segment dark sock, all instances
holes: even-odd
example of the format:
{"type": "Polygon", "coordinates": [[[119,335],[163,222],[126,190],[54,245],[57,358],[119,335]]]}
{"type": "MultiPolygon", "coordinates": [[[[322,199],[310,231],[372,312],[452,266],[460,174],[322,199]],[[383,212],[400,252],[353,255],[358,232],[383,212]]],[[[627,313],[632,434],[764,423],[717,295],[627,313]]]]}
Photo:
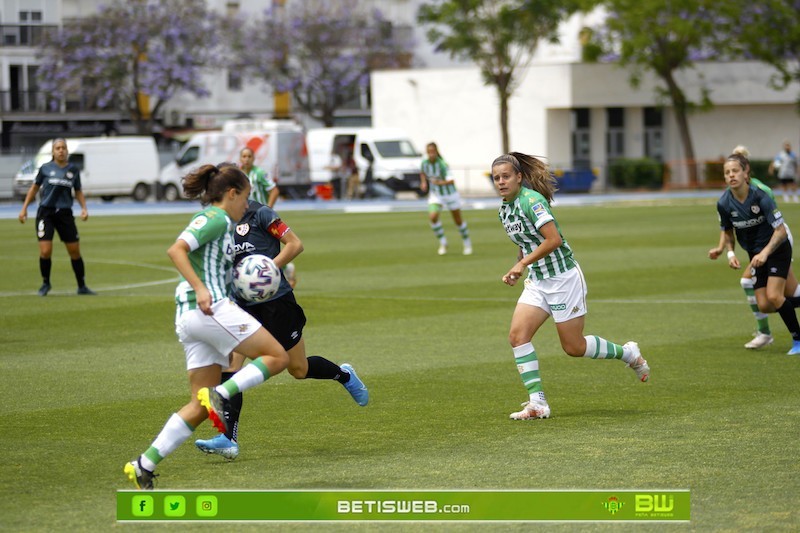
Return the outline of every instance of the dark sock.
{"type": "MultiPolygon", "coordinates": [[[[225,434],[227,438],[235,442],[238,442],[238,428],[239,420],[243,403],[243,393],[238,393],[231,397],[230,400],[231,411],[229,413],[229,429],[225,434]]],[[[221,378],[221,382],[225,382],[235,374],[232,372],[223,372],[221,378]]]]}
{"type": "Polygon", "coordinates": [[[800,307],[800,297],[792,296],[788,296],[787,295],[786,300],[790,302],[794,308],[800,307]]]}
{"type": "Polygon", "coordinates": [[[44,283],[50,284],[50,278],[52,262],[50,258],[45,259],[40,257],[39,260],[40,272],[44,283]]]}
{"type": "Polygon", "coordinates": [[[84,279],[85,275],[84,263],[81,257],[71,260],[72,266],[79,289],[80,288],[84,287],[85,283],[84,279]]]}
{"type": "Polygon", "coordinates": [[[306,378],[311,379],[328,379],[335,380],[341,383],[346,383],[350,377],[349,373],[343,372],[339,366],[321,356],[312,356],[307,357],[308,365],[308,370],[306,378]]]}
{"type": "Polygon", "coordinates": [[[790,333],[794,341],[800,341],[800,327],[793,304],[787,299],[786,300],[783,305],[777,310],[790,333]]]}

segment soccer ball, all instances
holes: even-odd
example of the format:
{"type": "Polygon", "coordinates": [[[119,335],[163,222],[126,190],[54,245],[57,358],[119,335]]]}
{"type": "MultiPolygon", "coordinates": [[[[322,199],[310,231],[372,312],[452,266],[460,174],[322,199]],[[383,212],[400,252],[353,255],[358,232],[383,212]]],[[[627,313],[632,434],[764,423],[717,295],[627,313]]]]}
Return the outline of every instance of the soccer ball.
{"type": "Polygon", "coordinates": [[[235,294],[246,301],[257,303],[268,300],[278,291],[281,280],[281,272],[272,259],[264,255],[255,254],[244,257],[233,269],[233,286],[235,294]]]}

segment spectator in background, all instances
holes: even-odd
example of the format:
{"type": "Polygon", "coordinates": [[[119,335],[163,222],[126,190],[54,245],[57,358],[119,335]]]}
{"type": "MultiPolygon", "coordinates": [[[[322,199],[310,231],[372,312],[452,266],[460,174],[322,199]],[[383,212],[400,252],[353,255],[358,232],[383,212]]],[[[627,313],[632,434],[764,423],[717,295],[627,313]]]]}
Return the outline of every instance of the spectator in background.
{"type": "Polygon", "coordinates": [[[254,152],[250,147],[245,147],[240,152],[240,156],[239,167],[249,178],[251,186],[251,198],[262,204],[273,207],[279,197],[280,191],[277,185],[268,175],[266,171],[254,165],[254,152]]]}
{"type": "Polygon", "coordinates": [[[784,202],[789,202],[790,194],[793,202],[799,202],[798,193],[796,181],[798,177],[798,157],[796,153],[791,150],[791,146],[788,140],[784,140],[782,151],[778,153],[772,162],[770,163],[769,170],[770,175],[777,177],[780,183],[784,202]]]}

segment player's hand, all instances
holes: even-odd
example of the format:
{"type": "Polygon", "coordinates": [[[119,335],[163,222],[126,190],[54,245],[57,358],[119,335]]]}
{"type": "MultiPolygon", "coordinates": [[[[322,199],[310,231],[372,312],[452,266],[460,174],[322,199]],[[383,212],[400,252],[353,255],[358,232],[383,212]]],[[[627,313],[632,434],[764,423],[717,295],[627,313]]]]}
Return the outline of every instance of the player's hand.
{"type": "Polygon", "coordinates": [[[708,251],[708,255],[709,259],[714,260],[716,260],[722,253],[722,248],[716,247],[717,248],[713,248],[708,251]]]}
{"type": "Polygon", "coordinates": [[[81,212],[80,217],[82,221],[86,221],[88,219],[89,215],[87,210],[86,209],[82,209],[81,212]]]}
{"type": "Polygon", "coordinates": [[[20,222],[21,223],[25,223],[25,222],[27,218],[27,212],[28,211],[24,210],[19,212],[18,218],[20,222]]]}
{"type": "Polygon", "coordinates": [[[524,267],[521,266],[521,262],[518,262],[507,274],[502,277],[503,282],[510,286],[514,286],[522,277],[524,267]]]}
{"type": "Polygon", "coordinates": [[[750,266],[754,268],[757,268],[765,264],[768,256],[762,253],[757,254],[753,257],[751,261],[750,266]]]}
{"type": "Polygon", "coordinates": [[[737,257],[735,256],[731,256],[728,260],[728,264],[730,268],[735,269],[740,269],[741,265],[737,257]]]}
{"type": "Polygon", "coordinates": [[[210,293],[206,287],[202,287],[201,289],[195,291],[196,301],[198,308],[205,314],[210,316],[213,315],[213,311],[211,307],[212,301],[210,293]]]}

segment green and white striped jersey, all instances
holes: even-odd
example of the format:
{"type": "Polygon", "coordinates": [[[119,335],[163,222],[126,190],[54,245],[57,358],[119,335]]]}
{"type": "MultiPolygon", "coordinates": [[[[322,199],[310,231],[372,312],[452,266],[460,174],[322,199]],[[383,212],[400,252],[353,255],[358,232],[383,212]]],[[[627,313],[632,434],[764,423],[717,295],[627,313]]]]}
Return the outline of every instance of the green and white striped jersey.
{"type": "Polygon", "coordinates": [[[523,187],[518,195],[510,202],[503,202],[499,210],[499,218],[512,242],[520,247],[524,255],[529,255],[545,240],[539,230],[544,224],[552,221],[562,238],[562,245],[551,253],[530,266],[528,278],[542,279],[549,278],[574,268],[576,264],[571,248],[563,236],[557,222],[553,216],[548,202],[543,195],[533,190],[523,187]]]}
{"type": "MultiPolygon", "coordinates": [[[[197,213],[184,231],[177,237],[189,244],[190,250],[188,255],[193,268],[210,292],[213,303],[228,297],[234,253],[233,224],[225,211],[219,207],[209,206],[201,212],[197,213]]],[[[178,315],[197,308],[195,291],[182,275],[181,280],[176,288],[175,295],[178,315]]]]}
{"type": "Polygon", "coordinates": [[[430,192],[440,196],[446,196],[456,193],[455,185],[451,184],[447,185],[435,185],[430,182],[431,179],[442,180],[446,180],[449,173],[449,168],[443,158],[438,157],[436,161],[432,162],[427,158],[423,159],[421,166],[421,171],[429,181],[429,190],[430,192]]]}
{"type": "Polygon", "coordinates": [[[263,169],[253,166],[248,176],[251,186],[250,198],[264,205],[268,205],[269,192],[274,189],[277,185],[267,174],[263,169]]]}

